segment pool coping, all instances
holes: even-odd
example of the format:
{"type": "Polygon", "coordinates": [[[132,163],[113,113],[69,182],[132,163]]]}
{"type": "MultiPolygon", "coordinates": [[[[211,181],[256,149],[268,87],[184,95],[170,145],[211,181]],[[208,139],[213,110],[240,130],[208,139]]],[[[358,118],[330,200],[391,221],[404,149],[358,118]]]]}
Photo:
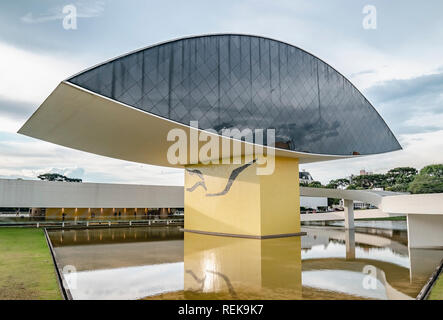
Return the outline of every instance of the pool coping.
{"type": "Polygon", "coordinates": [[[46,228],[44,228],[44,232],[46,241],[51,255],[56,273],[57,282],[62,296],[64,300],[73,300],[72,293],[71,295],[70,289],[65,287],[66,282],[62,272],[56,258],[56,254],[46,228]]]}
{"type": "Polygon", "coordinates": [[[425,285],[423,287],[419,294],[417,295],[416,300],[427,300],[432,290],[440,275],[443,274],[443,258],[435,269],[425,285]]]}
{"type": "Polygon", "coordinates": [[[307,233],[305,232],[290,233],[284,234],[262,235],[256,235],[238,234],[224,233],[216,232],[204,231],[182,228],[180,228],[180,231],[184,232],[200,234],[205,235],[215,236],[228,237],[239,238],[256,239],[261,240],[278,238],[295,237],[299,237],[307,235],[307,233]]]}

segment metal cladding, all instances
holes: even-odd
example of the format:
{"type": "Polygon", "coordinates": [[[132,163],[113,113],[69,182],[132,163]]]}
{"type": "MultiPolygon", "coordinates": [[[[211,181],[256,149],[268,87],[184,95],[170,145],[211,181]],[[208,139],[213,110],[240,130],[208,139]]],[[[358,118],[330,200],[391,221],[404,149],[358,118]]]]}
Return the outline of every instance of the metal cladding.
{"type": "Polygon", "coordinates": [[[120,57],[83,72],[66,81],[98,94],[158,116],[187,125],[192,121],[198,121],[200,129],[213,129],[220,133],[224,129],[275,129],[276,147],[300,152],[334,155],[363,155],[381,153],[402,149],[400,145],[387,125],[367,99],[341,74],[323,61],[301,49],[279,41],[256,36],[227,34],[200,36],[180,39],[149,47],[120,57]]]}

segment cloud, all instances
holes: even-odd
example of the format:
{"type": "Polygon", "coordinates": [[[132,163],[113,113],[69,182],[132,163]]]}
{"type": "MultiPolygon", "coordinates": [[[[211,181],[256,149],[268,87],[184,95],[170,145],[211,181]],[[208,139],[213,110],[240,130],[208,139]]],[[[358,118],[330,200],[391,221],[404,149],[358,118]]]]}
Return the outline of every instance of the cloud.
{"type": "MultiPolygon", "coordinates": [[[[49,21],[62,20],[67,15],[63,13],[63,6],[57,6],[51,8],[45,13],[35,15],[31,12],[21,17],[21,21],[29,24],[51,22],[49,21]]],[[[91,18],[100,16],[104,10],[104,2],[102,1],[86,2],[80,1],[73,4],[77,9],[77,18],[91,18]]]]}
{"type": "Polygon", "coordinates": [[[67,167],[63,168],[52,168],[48,170],[40,170],[43,172],[40,174],[47,173],[55,173],[63,175],[72,178],[83,178],[85,173],[85,169],[78,167],[67,167]]]}
{"type": "Polygon", "coordinates": [[[407,79],[397,79],[381,82],[365,90],[365,94],[376,107],[396,135],[404,150],[391,153],[323,163],[302,165],[304,169],[310,171],[314,178],[326,183],[330,180],[359,173],[360,168],[377,173],[383,173],[394,167],[405,166],[412,166],[418,169],[433,163],[443,163],[443,69],[436,72],[407,79]]]}
{"type": "Polygon", "coordinates": [[[376,70],[364,70],[362,71],[361,71],[350,74],[349,78],[354,78],[359,76],[372,74],[376,73],[376,70]]]}
{"type": "Polygon", "coordinates": [[[1,54],[0,65],[0,96],[0,111],[13,108],[11,102],[17,107],[19,103],[34,104],[36,108],[58,84],[62,80],[84,68],[85,64],[75,60],[68,59],[64,56],[53,54],[39,54],[20,49],[0,41],[0,50],[1,54]]]}
{"type": "Polygon", "coordinates": [[[415,134],[403,134],[398,137],[403,149],[395,152],[370,156],[359,157],[351,159],[333,161],[301,165],[302,168],[310,172],[314,179],[318,180],[325,184],[333,179],[347,177],[353,174],[358,174],[361,168],[376,173],[384,173],[395,167],[410,166],[420,169],[427,165],[432,164],[443,163],[443,129],[438,131],[415,134]]]}
{"type": "Polygon", "coordinates": [[[57,145],[11,133],[7,134],[3,133],[0,137],[0,178],[13,179],[17,178],[28,179],[37,179],[38,174],[47,173],[60,173],[71,177],[82,178],[84,182],[121,183],[153,185],[184,185],[184,175],[182,169],[166,168],[129,162],[96,155],[63,147],[57,145]]]}
{"type": "Polygon", "coordinates": [[[25,121],[25,118],[22,118],[18,119],[7,115],[3,115],[1,109],[1,104],[0,106],[0,133],[5,132],[12,133],[16,133],[21,127],[25,121]]]}
{"type": "MultiPolygon", "coordinates": [[[[359,89],[364,89],[372,86],[378,82],[393,79],[405,79],[419,76],[436,69],[441,63],[441,54],[442,48],[439,33],[441,20],[435,19],[408,29],[409,34],[405,35],[404,29],[410,26],[406,20],[399,19],[398,10],[399,4],[390,2],[376,3],[380,18],[378,28],[375,32],[362,29],[362,9],[367,3],[360,1],[349,2],[345,0],[323,1],[320,6],[311,1],[282,1],[270,3],[265,1],[246,0],[239,1],[229,7],[230,13],[218,22],[223,30],[263,35],[288,42],[312,53],[325,61],[352,80],[359,89]],[[418,34],[422,37],[410,44],[405,37],[418,34]],[[423,26],[428,23],[436,24],[431,30],[423,26]],[[432,50],[425,50],[432,42],[432,50]],[[422,33],[426,33],[427,37],[423,38],[422,33]]],[[[411,16],[419,10],[419,4],[402,5],[402,9],[406,10],[411,16]]],[[[430,16],[434,12],[422,6],[421,14],[425,13],[430,16]]]]}
{"type": "Polygon", "coordinates": [[[0,41],[0,74],[8,77],[0,77],[0,176],[34,178],[39,173],[49,171],[66,172],[80,168],[86,181],[155,184],[183,184],[182,170],[156,167],[111,159],[65,148],[14,134],[31,112],[36,109],[61,80],[93,64],[77,61],[68,57],[81,56],[88,52],[121,53],[143,41],[170,39],[184,32],[196,33],[238,31],[267,36],[286,41],[309,51],[323,59],[352,80],[365,94],[391,127],[405,149],[394,153],[302,166],[323,182],[355,173],[364,168],[370,171],[383,172],[395,166],[406,165],[419,168],[430,163],[442,162],[442,86],[443,66],[439,70],[443,45],[440,40],[443,34],[442,21],[437,6],[442,6],[441,1],[433,1],[433,5],[425,6],[417,2],[399,3],[384,2],[376,5],[380,14],[379,29],[373,32],[363,31],[361,25],[363,3],[356,1],[350,4],[345,0],[339,1],[342,5],[326,2],[319,6],[310,1],[285,0],[277,3],[260,0],[224,2],[215,12],[212,4],[205,6],[200,3],[183,5],[183,10],[173,10],[163,4],[157,6],[140,1],[122,10],[127,4],[118,2],[106,4],[105,16],[103,1],[95,1],[91,7],[87,2],[76,2],[78,16],[85,18],[103,15],[95,25],[83,28],[77,32],[57,38],[59,28],[49,30],[28,25],[59,20],[63,18],[61,6],[39,13],[31,12],[14,22],[3,19],[11,30],[3,32],[3,39],[25,46],[37,40],[39,49],[48,50],[52,45],[67,52],[66,54],[27,52],[0,41]],[[172,20],[182,21],[186,27],[179,30],[163,19],[157,12],[167,12],[172,20]],[[122,12],[137,23],[116,22],[114,17],[122,12]],[[115,44],[115,35],[129,34],[133,35],[121,43],[115,44]],[[413,25],[405,16],[415,17],[413,25]],[[145,33],[154,27],[160,32],[145,33]],[[151,12],[144,12],[139,8],[149,8],[151,12]],[[400,4],[403,14],[397,14],[400,4]],[[30,26],[37,30],[29,33],[30,26]]]}
{"type": "Polygon", "coordinates": [[[443,72],[406,79],[401,79],[382,82],[366,90],[365,94],[376,107],[397,135],[398,134],[428,132],[443,129],[443,72]]]}
{"type": "MultiPolygon", "coordinates": [[[[0,98],[0,118],[7,117],[11,119],[11,120],[20,119],[20,120],[28,118],[36,109],[36,105],[31,103],[15,101],[15,100],[4,99],[0,98]]],[[[2,131],[1,127],[0,131],[2,131]]]]}
{"type": "Polygon", "coordinates": [[[387,102],[404,100],[421,96],[440,95],[443,93],[443,72],[442,72],[406,79],[396,79],[382,82],[368,89],[367,93],[373,97],[375,102],[387,102]]]}

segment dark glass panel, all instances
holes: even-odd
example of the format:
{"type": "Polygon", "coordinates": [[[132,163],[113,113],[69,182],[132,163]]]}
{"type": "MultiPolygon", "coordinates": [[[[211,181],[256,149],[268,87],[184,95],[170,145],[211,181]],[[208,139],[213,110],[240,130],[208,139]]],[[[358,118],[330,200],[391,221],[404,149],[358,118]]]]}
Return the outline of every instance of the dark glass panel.
{"type": "Polygon", "coordinates": [[[390,130],[372,106],[350,82],[323,61],[298,48],[273,40],[259,37],[239,35],[215,35],[182,39],[149,48],[121,57],[71,78],[70,82],[102,95],[157,115],[189,125],[190,120],[198,120],[201,129],[213,128],[219,132],[224,128],[253,129],[275,128],[277,145],[297,151],[333,155],[370,154],[398,150],[400,146],[390,130]]]}

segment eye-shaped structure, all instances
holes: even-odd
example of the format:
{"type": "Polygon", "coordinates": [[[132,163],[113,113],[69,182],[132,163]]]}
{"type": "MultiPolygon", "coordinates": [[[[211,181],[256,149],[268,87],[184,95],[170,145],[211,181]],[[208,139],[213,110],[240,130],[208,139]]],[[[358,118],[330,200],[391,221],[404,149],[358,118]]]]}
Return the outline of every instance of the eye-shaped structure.
{"type": "Polygon", "coordinates": [[[200,130],[213,129],[220,133],[224,129],[275,129],[275,147],[280,155],[300,158],[300,162],[305,162],[381,153],[402,149],[400,145],[384,121],[366,98],[342,75],[323,61],[303,50],[289,44],[258,36],[229,34],[190,37],[167,42],[149,47],[127,54],[84,71],[64,81],[60,85],[19,132],[63,145],[108,156],[140,162],[170,166],[165,159],[165,150],[159,145],[166,141],[165,134],[172,124],[187,128],[191,121],[198,121],[200,130]]]}

